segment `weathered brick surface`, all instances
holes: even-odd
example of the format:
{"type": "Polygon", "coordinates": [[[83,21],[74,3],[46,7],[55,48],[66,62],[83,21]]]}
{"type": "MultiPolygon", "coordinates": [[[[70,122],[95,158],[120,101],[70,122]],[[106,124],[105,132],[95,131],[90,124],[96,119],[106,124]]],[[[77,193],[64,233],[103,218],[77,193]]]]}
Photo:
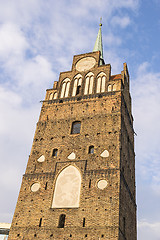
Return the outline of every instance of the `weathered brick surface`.
{"type": "Polygon", "coordinates": [[[54,83],[53,89],[47,90],[45,101],[43,103],[33,142],[31,152],[23,179],[15,211],[9,236],[9,240],[20,239],[28,240],[33,239],[96,239],[122,240],[120,239],[136,240],[136,214],[135,191],[135,162],[133,121],[131,113],[131,100],[129,92],[129,79],[127,67],[124,63],[124,71],[116,77],[111,77],[111,69],[110,65],[98,66],[100,54],[99,52],[92,53],[74,56],[73,60],[72,71],[61,73],[58,83],[54,83]],[[71,164],[79,169],[82,179],[80,197],[80,208],[60,209],[51,208],[52,204],[55,184],[58,175],[63,169],[71,164]],[[76,62],[80,59],[87,56],[93,56],[96,60],[96,65],[90,70],[94,75],[94,90],[93,94],[84,96],[85,77],[88,72],[82,72],[82,86],[80,94],[72,98],[73,79],[78,72],[75,67],[76,62]],[[100,94],[96,94],[97,75],[103,71],[106,75],[106,91],[100,94]],[[70,78],[71,82],[69,94],[68,98],[60,99],[60,95],[62,80],[67,77],[70,78]],[[81,121],[81,129],[80,134],[71,135],[71,129],[73,121],[81,121]],[[60,214],[66,214],[66,219],[64,228],[58,228],[58,223],[60,214]],[[97,184],[100,179],[106,179],[108,183],[107,187],[103,190],[98,189],[97,184]],[[31,192],[31,185],[36,182],[40,183],[40,189],[36,192],[31,192]],[[108,84],[116,84],[116,91],[107,92],[107,88],[108,84]],[[50,93],[58,92],[58,98],[54,100],[49,100],[50,93]],[[104,158],[99,155],[107,148],[110,157],[104,158]],[[70,160],[66,157],[73,152],[76,154],[76,159],[70,160]],[[45,161],[41,163],[36,161],[41,155],[45,155],[45,161]],[[94,153],[89,155],[88,150],[90,145],[94,145],[94,153]],[[52,157],[52,150],[58,148],[58,153],[57,157],[52,157]],[[40,218],[42,218],[42,225],[39,227],[40,218]],[[83,218],[85,218],[85,227],[83,227],[83,218]]]}

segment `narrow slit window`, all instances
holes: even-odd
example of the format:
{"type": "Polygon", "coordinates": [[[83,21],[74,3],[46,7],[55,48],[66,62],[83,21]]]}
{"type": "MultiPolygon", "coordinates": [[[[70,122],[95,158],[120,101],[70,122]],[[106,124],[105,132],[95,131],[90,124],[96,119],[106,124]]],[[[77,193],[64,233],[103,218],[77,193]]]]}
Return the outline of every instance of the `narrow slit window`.
{"type": "Polygon", "coordinates": [[[57,157],[58,153],[58,149],[53,149],[52,155],[53,157],[57,157]]]}
{"type": "Polygon", "coordinates": [[[47,187],[48,183],[46,182],[45,186],[45,190],[47,190],[47,187]]]}
{"type": "Polygon", "coordinates": [[[92,145],[93,146],[89,146],[89,151],[88,152],[89,154],[93,154],[94,152],[94,146],[92,145]]]}
{"type": "Polygon", "coordinates": [[[76,121],[72,123],[72,127],[71,134],[76,134],[80,133],[81,126],[81,122],[80,121],[76,121]]]}
{"type": "Polygon", "coordinates": [[[58,228],[64,228],[66,215],[65,214],[61,214],[59,218],[59,221],[58,228]]]}
{"type": "Polygon", "coordinates": [[[85,227],[85,218],[83,218],[83,227],[85,227]]]}
{"type": "Polygon", "coordinates": [[[125,217],[123,217],[123,230],[125,236],[125,232],[126,224],[125,217]]]}
{"type": "Polygon", "coordinates": [[[40,218],[39,225],[40,228],[42,224],[42,218],[40,218]]]}
{"type": "Polygon", "coordinates": [[[89,184],[89,188],[91,188],[91,180],[90,178],[89,184]]]}

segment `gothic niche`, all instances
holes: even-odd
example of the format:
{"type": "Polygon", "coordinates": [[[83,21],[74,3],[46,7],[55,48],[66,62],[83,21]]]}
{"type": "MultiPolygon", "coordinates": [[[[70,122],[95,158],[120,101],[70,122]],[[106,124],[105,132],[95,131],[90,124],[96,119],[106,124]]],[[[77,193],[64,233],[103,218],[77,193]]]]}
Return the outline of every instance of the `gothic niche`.
{"type": "Polygon", "coordinates": [[[75,167],[71,165],[67,167],[58,175],[56,182],[53,199],[52,206],[52,208],[75,208],[79,207],[80,192],[81,184],[81,175],[78,169],[75,167]]]}

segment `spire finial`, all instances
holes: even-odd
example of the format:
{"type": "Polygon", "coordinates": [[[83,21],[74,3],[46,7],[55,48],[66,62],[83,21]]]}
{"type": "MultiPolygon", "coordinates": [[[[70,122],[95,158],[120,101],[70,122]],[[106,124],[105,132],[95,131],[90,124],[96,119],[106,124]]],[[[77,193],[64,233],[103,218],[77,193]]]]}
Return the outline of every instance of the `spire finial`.
{"type": "Polygon", "coordinates": [[[102,17],[100,18],[100,22],[99,26],[101,27],[102,25],[102,17]]]}
{"type": "Polygon", "coordinates": [[[99,29],[96,41],[94,47],[93,52],[100,51],[101,52],[100,61],[100,65],[103,65],[104,63],[103,54],[103,50],[102,37],[102,33],[101,29],[102,23],[102,16],[100,19],[99,29]]]}

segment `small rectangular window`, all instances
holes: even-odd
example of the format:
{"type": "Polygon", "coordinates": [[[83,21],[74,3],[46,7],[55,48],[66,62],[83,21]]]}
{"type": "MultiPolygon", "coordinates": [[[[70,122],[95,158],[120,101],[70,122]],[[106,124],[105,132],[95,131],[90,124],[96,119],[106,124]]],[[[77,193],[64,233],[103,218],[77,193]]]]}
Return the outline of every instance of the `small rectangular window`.
{"type": "Polygon", "coordinates": [[[61,214],[59,218],[59,221],[58,228],[64,228],[65,220],[66,215],[65,214],[61,214]]]}
{"type": "Polygon", "coordinates": [[[94,152],[94,146],[89,146],[89,151],[88,152],[89,154],[93,154],[94,152]]]}
{"type": "Polygon", "coordinates": [[[81,126],[81,122],[80,121],[76,121],[72,123],[72,127],[71,134],[76,134],[80,133],[81,126]]]}
{"type": "Polygon", "coordinates": [[[53,149],[52,156],[57,157],[58,151],[58,149],[53,149]]]}

